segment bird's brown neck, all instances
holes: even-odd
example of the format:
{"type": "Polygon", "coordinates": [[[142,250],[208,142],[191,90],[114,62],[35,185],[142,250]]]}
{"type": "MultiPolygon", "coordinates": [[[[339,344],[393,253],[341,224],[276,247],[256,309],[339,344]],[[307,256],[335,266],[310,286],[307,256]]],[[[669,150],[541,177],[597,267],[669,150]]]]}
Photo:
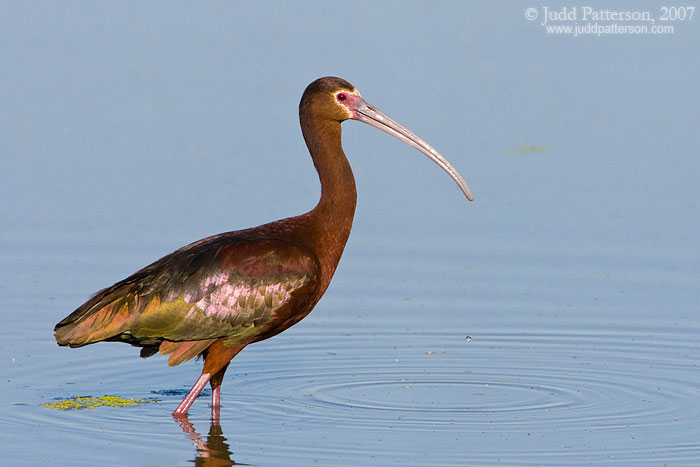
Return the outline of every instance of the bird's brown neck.
{"type": "Polygon", "coordinates": [[[351,230],[356,204],[356,190],[354,177],[348,161],[341,147],[341,122],[310,118],[301,118],[302,131],[321,182],[321,198],[317,206],[305,216],[309,222],[311,246],[317,255],[323,267],[323,291],[327,287],[340,259],[351,230]]]}

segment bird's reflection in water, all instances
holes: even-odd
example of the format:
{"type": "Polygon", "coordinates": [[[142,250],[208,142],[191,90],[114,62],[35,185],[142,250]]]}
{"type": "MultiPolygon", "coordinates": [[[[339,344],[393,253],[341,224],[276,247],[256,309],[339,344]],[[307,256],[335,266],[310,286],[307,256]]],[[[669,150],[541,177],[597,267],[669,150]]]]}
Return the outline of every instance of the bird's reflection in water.
{"type": "Polygon", "coordinates": [[[209,432],[206,440],[200,435],[196,431],[193,425],[188,419],[186,415],[174,418],[179,424],[187,437],[193,441],[197,451],[197,455],[194,461],[194,466],[219,467],[241,465],[247,464],[238,464],[231,459],[232,454],[224,436],[218,418],[213,418],[210,425],[209,432]]]}

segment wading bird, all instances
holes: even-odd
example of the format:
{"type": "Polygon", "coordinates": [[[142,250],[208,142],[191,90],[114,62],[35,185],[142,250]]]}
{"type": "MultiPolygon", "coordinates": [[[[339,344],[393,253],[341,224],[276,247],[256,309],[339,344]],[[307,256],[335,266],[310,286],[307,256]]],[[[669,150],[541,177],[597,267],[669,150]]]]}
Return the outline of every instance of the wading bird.
{"type": "Polygon", "coordinates": [[[223,233],[200,240],[171,253],[112,286],[102,290],[55,326],[55,336],[59,345],[77,347],[101,341],[125,342],[141,348],[141,357],[148,357],[158,352],[170,355],[168,364],[174,366],[199,355],[205,357],[202,373],[188,394],[172,414],[176,417],[185,415],[206,384],[212,387],[212,417],[218,418],[222,380],[230,361],[247,345],[276,335],[303,319],[314,307],[328,287],[349,236],[356,205],[356,191],[354,177],[341,145],[341,122],[351,119],[367,123],[413,146],[435,162],[453,178],[469,200],[474,199],[466,182],[445,158],[423,140],[364,100],[354,86],[341,78],[325,77],[312,82],[303,93],[299,108],[302,132],[321,182],[321,198],[316,207],[308,213],[244,230],[223,233]]]}

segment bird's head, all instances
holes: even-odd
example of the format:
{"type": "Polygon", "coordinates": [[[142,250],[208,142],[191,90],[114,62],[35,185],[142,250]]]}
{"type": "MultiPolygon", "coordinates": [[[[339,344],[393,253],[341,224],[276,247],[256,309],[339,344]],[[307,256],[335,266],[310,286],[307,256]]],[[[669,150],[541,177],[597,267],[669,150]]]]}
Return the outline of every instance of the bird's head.
{"type": "Polygon", "coordinates": [[[359,93],[353,85],[343,79],[334,77],[325,77],[312,82],[306,89],[302,97],[300,105],[300,114],[307,112],[311,113],[317,118],[321,118],[337,122],[341,122],[348,119],[354,118],[354,107],[357,106],[362,99],[359,93]]]}
{"type": "Polygon", "coordinates": [[[310,118],[339,123],[348,119],[357,120],[366,123],[391,135],[417,149],[437,164],[453,178],[468,199],[473,201],[473,196],[466,182],[452,165],[438,152],[429,144],[402,125],[375,107],[366,102],[354,86],[345,80],[337,77],[324,77],[313,82],[306,88],[300,103],[300,117],[303,127],[305,118],[310,118]]]}

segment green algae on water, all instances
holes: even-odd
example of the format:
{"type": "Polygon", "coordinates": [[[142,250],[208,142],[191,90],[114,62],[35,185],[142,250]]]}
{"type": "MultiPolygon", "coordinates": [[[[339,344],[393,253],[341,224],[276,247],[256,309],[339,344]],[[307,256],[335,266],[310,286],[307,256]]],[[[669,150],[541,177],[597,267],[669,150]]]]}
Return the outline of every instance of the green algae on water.
{"type": "Polygon", "coordinates": [[[140,405],[157,402],[157,400],[153,399],[125,398],[114,396],[102,396],[98,397],[90,396],[84,396],[58,400],[54,402],[42,404],[41,407],[46,407],[55,410],[67,411],[68,410],[93,409],[101,406],[116,407],[123,407],[140,405]]]}
{"type": "Polygon", "coordinates": [[[536,145],[531,144],[527,145],[523,145],[518,147],[509,148],[505,153],[506,155],[525,154],[548,154],[550,150],[549,147],[542,145],[536,145]]]}

